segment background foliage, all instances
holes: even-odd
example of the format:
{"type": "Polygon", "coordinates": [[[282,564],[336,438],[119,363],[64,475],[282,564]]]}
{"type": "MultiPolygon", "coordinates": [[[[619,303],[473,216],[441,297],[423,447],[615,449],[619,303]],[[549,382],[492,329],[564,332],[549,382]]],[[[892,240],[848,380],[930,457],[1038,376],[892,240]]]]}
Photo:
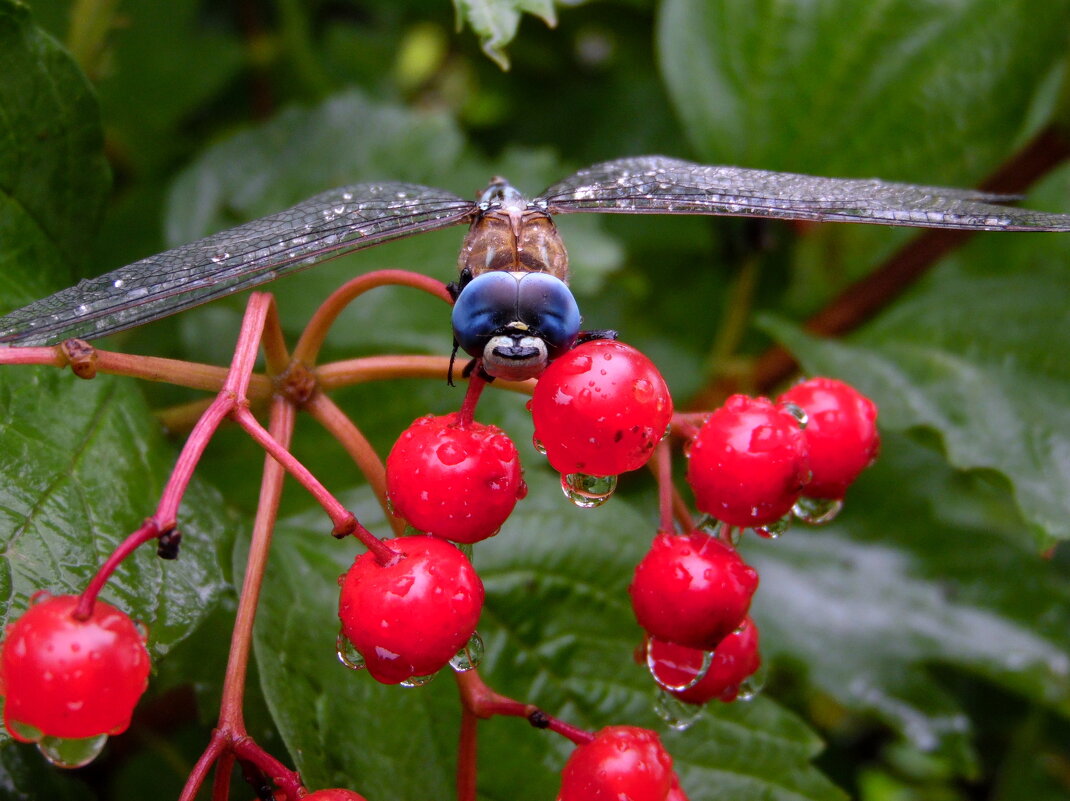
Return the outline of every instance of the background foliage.
{"type": "MultiPolygon", "coordinates": [[[[235,0],[225,3],[191,0],[0,0],[0,312],[86,276],[280,208],[328,187],[370,179],[416,180],[471,195],[496,173],[533,192],[594,159],[657,152],[705,161],[827,174],[975,185],[1062,118],[1070,2],[890,0],[692,0],[576,2],[435,0],[235,0]]],[[[739,220],[587,218],[562,220],[587,325],[615,328],[658,361],[681,405],[720,378],[742,379],[772,336],[788,344],[807,370],[848,378],[879,401],[886,446],[879,465],[861,479],[836,525],[742,546],[763,576],[754,611],[770,671],[767,692],[755,703],[718,706],[687,733],[666,735],[691,799],[1053,799],[1070,797],[1070,581],[1070,411],[1070,239],[1047,234],[978,236],[850,338],[835,343],[805,335],[798,324],[914,234],[859,226],[767,226],[760,237],[739,220]]],[[[605,508],[581,513],[562,500],[540,457],[524,448],[531,493],[499,536],[476,550],[489,597],[481,628],[488,647],[486,672],[493,685],[589,728],[616,721],[654,725],[649,682],[630,656],[638,637],[624,589],[657,521],[650,485],[636,475],[605,508]]],[[[285,496],[286,513],[258,622],[250,717],[264,745],[294,760],[310,785],[344,784],[377,799],[450,798],[457,709],[448,680],[417,691],[382,688],[334,660],[336,578],[354,555],[296,489],[285,496]]],[[[148,410],[193,397],[163,388],[10,367],[0,372],[0,614],[23,608],[33,589],[76,590],[110,547],[152,508],[175,453],[148,410]]],[[[147,551],[119,573],[107,596],[151,624],[158,672],[137,724],[91,769],[59,777],[29,748],[0,746],[0,798],[174,798],[210,729],[261,455],[230,430],[213,446],[183,511],[184,551],[179,563],[162,565],[147,551]]],[[[440,304],[386,290],[361,300],[331,337],[326,358],[383,352],[447,352],[449,325],[440,304]]],[[[444,230],[327,264],[278,285],[283,323],[294,332],[324,295],[352,273],[390,265],[452,277],[459,232],[444,230]]],[[[486,724],[480,792],[487,799],[551,799],[566,746],[513,720],[486,724]]],[[[226,363],[241,310],[236,298],[115,338],[114,347],[226,363]]],[[[454,409],[460,396],[435,382],[400,382],[339,392],[340,400],[382,452],[415,415],[454,409]]],[[[296,452],[376,530],[384,526],[344,454],[310,423],[301,424],[296,452]]],[[[480,416],[506,428],[523,447],[531,433],[522,399],[491,393],[480,416]]],[[[1041,208],[1070,211],[1068,171],[1053,170],[1026,202],[1041,208]]]]}

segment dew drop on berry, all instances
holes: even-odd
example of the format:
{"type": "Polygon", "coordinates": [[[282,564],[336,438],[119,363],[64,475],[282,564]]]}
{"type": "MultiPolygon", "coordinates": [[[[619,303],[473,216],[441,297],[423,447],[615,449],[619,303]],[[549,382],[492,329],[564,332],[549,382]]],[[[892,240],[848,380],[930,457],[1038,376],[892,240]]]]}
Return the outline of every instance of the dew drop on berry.
{"type": "Polygon", "coordinates": [[[18,721],[6,720],[6,726],[17,739],[27,742],[37,742],[42,738],[43,732],[32,725],[18,721]]]}
{"type": "Polygon", "coordinates": [[[546,455],[547,450],[544,444],[537,437],[533,436],[532,441],[533,446],[536,451],[542,455],[546,455]]]}
{"type": "Polygon", "coordinates": [[[456,672],[466,672],[478,667],[483,658],[485,651],[484,643],[478,632],[474,632],[469,640],[449,661],[450,667],[456,672]]]}
{"type": "Polygon", "coordinates": [[[704,715],[705,707],[685,703],[664,690],[659,690],[655,698],[654,707],[655,713],[671,728],[678,731],[685,731],[704,715]]]}
{"type": "Polygon", "coordinates": [[[336,650],[339,661],[346,667],[353,670],[360,670],[365,668],[366,664],[364,658],[355,648],[345,635],[341,630],[336,640],[336,650]]]}
{"type": "Polygon", "coordinates": [[[516,492],[516,497],[519,501],[523,499],[527,496],[529,490],[527,485],[525,481],[521,479],[518,484],[516,492]]]}
{"type": "Polygon", "coordinates": [[[659,687],[667,692],[683,692],[693,688],[705,678],[713,662],[714,651],[702,651],[702,662],[698,666],[673,663],[667,666],[672,668],[679,674],[679,678],[687,680],[676,683],[667,680],[663,674],[664,670],[659,674],[659,664],[664,664],[655,658],[654,650],[656,641],[649,635],[646,639],[646,665],[651,676],[659,687]]]}
{"type": "Polygon", "coordinates": [[[606,502],[612,495],[617,483],[617,476],[592,476],[581,473],[571,473],[561,475],[561,487],[566,498],[579,508],[594,508],[606,502]]]}
{"type": "Polygon", "coordinates": [[[592,366],[592,360],[589,355],[583,354],[579,356],[568,360],[561,366],[565,373],[578,375],[586,372],[590,370],[592,366]]]}
{"type": "Polygon", "coordinates": [[[753,674],[742,681],[738,687],[738,691],[735,696],[735,700],[747,702],[753,699],[763,690],[766,679],[767,670],[764,662],[753,674]]]}
{"type": "Polygon", "coordinates": [[[437,674],[433,672],[432,674],[421,676],[411,676],[398,684],[402,687],[411,688],[420,687],[430,683],[434,679],[437,674]]]}
{"type": "Polygon", "coordinates": [[[779,408],[783,411],[795,418],[799,425],[800,429],[805,429],[808,424],[809,420],[807,412],[800,406],[789,401],[779,404],[779,408]]]}
{"type": "Polygon", "coordinates": [[[465,460],[468,455],[466,449],[457,442],[447,442],[440,445],[436,450],[436,454],[440,462],[445,465],[450,466],[459,464],[465,460]]]}
{"type": "Polygon", "coordinates": [[[37,604],[50,599],[53,597],[51,593],[44,589],[38,590],[31,594],[28,601],[28,606],[33,606],[37,604]]]}
{"type": "Polygon", "coordinates": [[[649,380],[642,378],[637,378],[633,383],[633,396],[638,403],[645,404],[650,402],[654,396],[654,388],[652,384],[649,380]]]}
{"type": "Polygon", "coordinates": [[[781,518],[768,524],[754,528],[755,533],[767,539],[776,539],[789,529],[792,521],[792,514],[790,513],[781,518]]]}
{"type": "Polygon", "coordinates": [[[78,768],[88,764],[99,755],[109,737],[106,733],[94,737],[73,739],[68,739],[45,736],[37,743],[38,750],[49,762],[58,767],[65,768],[78,768]]]}
{"type": "Polygon", "coordinates": [[[843,499],[809,498],[804,496],[799,498],[793,507],[792,514],[801,521],[812,525],[822,525],[830,522],[837,517],[843,507],[843,499]]]}

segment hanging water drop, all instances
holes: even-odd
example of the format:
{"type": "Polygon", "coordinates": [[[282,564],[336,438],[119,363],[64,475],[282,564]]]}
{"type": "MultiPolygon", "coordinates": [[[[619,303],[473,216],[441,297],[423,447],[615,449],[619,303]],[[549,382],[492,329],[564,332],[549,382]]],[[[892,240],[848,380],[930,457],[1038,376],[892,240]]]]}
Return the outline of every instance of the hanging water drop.
{"type": "Polygon", "coordinates": [[[651,637],[646,638],[646,665],[651,676],[659,687],[667,692],[684,692],[696,686],[705,678],[712,664],[714,651],[702,651],[702,663],[696,667],[692,665],[672,664],[671,667],[681,674],[680,678],[688,679],[680,683],[673,683],[658,674],[659,663],[654,654],[655,640],[651,637]]]}
{"type": "Polygon", "coordinates": [[[94,737],[71,739],[58,738],[49,736],[42,737],[37,744],[39,751],[49,762],[58,767],[65,768],[78,768],[88,764],[99,755],[109,737],[105,733],[94,737]]]}
{"type": "Polygon", "coordinates": [[[790,528],[792,517],[791,512],[783,517],[766,525],[757,526],[753,529],[758,535],[768,539],[776,539],[790,528]]]}
{"type": "Polygon", "coordinates": [[[802,522],[814,525],[822,525],[830,522],[837,517],[843,507],[843,499],[809,498],[804,496],[799,498],[793,507],[792,514],[802,522]]]}
{"type": "Polygon", "coordinates": [[[478,632],[474,632],[469,640],[448,663],[455,672],[466,672],[478,667],[483,658],[485,650],[483,641],[478,632]]]}
{"type": "Polygon", "coordinates": [[[336,652],[340,662],[346,667],[353,670],[357,670],[364,669],[366,665],[364,658],[356,649],[346,636],[344,631],[340,631],[336,641],[336,652]]]}
{"type": "Polygon", "coordinates": [[[409,688],[421,687],[431,682],[437,674],[434,673],[422,676],[412,676],[405,680],[400,682],[398,686],[409,688]]]}
{"type": "Polygon", "coordinates": [[[809,421],[807,412],[803,408],[796,404],[789,401],[780,404],[779,408],[790,415],[795,418],[799,425],[800,429],[805,429],[809,421]]]}
{"type": "Polygon", "coordinates": [[[32,725],[18,721],[8,720],[6,724],[13,734],[19,739],[26,742],[38,742],[43,736],[43,732],[32,725]]]}
{"type": "Polygon", "coordinates": [[[533,446],[536,451],[542,455],[546,455],[547,451],[546,447],[538,438],[533,436],[532,441],[533,446]]]}
{"type": "Polygon", "coordinates": [[[742,681],[739,686],[736,700],[743,701],[749,701],[755,698],[763,689],[766,681],[767,673],[766,665],[763,662],[753,674],[742,681]]]}
{"type": "Polygon", "coordinates": [[[654,708],[655,713],[671,728],[678,731],[684,731],[696,722],[702,715],[705,707],[685,703],[666,691],[660,689],[655,697],[654,708]]]}
{"type": "Polygon", "coordinates": [[[617,482],[617,476],[592,476],[581,473],[561,474],[561,487],[564,494],[573,504],[580,508],[593,508],[601,505],[607,501],[614,492],[617,482]]]}

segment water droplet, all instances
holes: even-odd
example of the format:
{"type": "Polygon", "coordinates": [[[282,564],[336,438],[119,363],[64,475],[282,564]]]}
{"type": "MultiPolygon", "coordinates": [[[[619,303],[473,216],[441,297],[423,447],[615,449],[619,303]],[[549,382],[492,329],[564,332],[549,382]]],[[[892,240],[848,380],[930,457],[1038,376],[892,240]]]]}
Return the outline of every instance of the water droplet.
{"type": "Polygon", "coordinates": [[[466,449],[462,446],[454,442],[447,442],[440,445],[436,450],[436,454],[440,462],[444,465],[451,466],[456,465],[464,461],[468,455],[466,449]]]}
{"type": "Polygon", "coordinates": [[[478,632],[474,632],[469,640],[448,663],[455,672],[466,672],[479,666],[483,658],[485,650],[483,641],[478,632]]]}
{"type": "Polygon", "coordinates": [[[400,686],[410,688],[421,687],[431,682],[437,674],[433,673],[425,676],[412,676],[405,680],[399,683],[400,686]]]}
{"type": "Polygon", "coordinates": [[[822,525],[830,522],[839,514],[843,507],[842,499],[809,498],[804,496],[799,498],[792,510],[792,514],[802,522],[814,525],[822,525]]]}
{"type": "Polygon", "coordinates": [[[88,764],[101,752],[108,738],[108,734],[102,734],[94,737],[73,739],[66,739],[47,736],[42,738],[37,744],[38,749],[47,760],[57,767],[68,768],[77,768],[88,764]]]}
{"type": "Polygon", "coordinates": [[[124,280],[122,279],[117,279],[113,281],[113,287],[119,289],[117,288],[122,288],[124,284],[124,280]]]}
{"type": "Polygon", "coordinates": [[[572,503],[581,508],[592,508],[602,505],[610,498],[617,484],[617,476],[592,476],[581,473],[562,474],[561,481],[561,487],[564,494],[572,503]]]}
{"type": "Polygon", "coordinates": [[[664,690],[659,690],[655,699],[654,708],[655,713],[671,728],[678,731],[685,730],[695,723],[704,713],[704,706],[687,704],[664,690]]]}
{"type": "Polygon", "coordinates": [[[228,252],[220,252],[211,256],[211,261],[217,264],[229,258],[231,254],[228,252]]]}
{"type": "Polygon", "coordinates": [[[336,651],[340,662],[346,667],[353,670],[357,670],[364,669],[366,665],[364,658],[356,649],[344,634],[344,631],[340,631],[336,641],[336,651]]]}
{"type": "Polygon", "coordinates": [[[753,674],[740,683],[736,700],[747,702],[753,699],[762,691],[766,682],[767,674],[767,669],[764,662],[753,674]]]}
{"type": "Polygon", "coordinates": [[[532,441],[533,446],[537,452],[546,456],[547,450],[544,444],[537,437],[533,436],[532,441]]]}
{"type": "Polygon", "coordinates": [[[768,539],[775,539],[785,532],[789,529],[792,521],[792,515],[789,513],[783,517],[766,525],[753,527],[756,534],[768,539]]]}
{"type": "MultiPolygon", "coordinates": [[[[647,637],[646,642],[646,665],[651,676],[659,687],[666,691],[677,692],[683,692],[694,687],[704,679],[712,664],[714,651],[704,651],[702,661],[690,680],[681,684],[671,684],[658,675],[657,664],[653,654],[654,642],[653,638],[647,637]]],[[[690,665],[676,665],[676,669],[687,674],[693,669],[690,665]]]]}
{"type": "Polygon", "coordinates": [[[17,739],[28,742],[37,742],[42,738],[43,732],[31,725],[17,721],[9,720],[5,723],[17,739]]]}
{"type": "Polygon", "coordinates": [[[649,380],[642,378],[638,378],[633,383],[632,389],[634,398],[637,402],[645,404],[651,401],[654,395],[654,388],[652,384],[649,380]]]}
{"type": "Polygon", "coordinates": [[[29,598],[29,605],[32,606],[52,598],[52,595],[46,590],[36,590],[29,598]]]}
{"type": "Polygon", "coordinates": [[[808,416],[805,410],[796,404],[789,401],[779,405],[780,409],[795,418],[800,428],[805,429],[808,423],[808,416]]]}

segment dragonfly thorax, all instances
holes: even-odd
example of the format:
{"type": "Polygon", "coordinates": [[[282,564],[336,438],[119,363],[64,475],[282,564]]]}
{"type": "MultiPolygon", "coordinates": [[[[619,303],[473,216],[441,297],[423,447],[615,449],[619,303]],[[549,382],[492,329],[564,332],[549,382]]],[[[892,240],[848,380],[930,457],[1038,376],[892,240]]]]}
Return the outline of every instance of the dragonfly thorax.
{"type": "Polygon", "coordinates": [[[554,223],[548,214],[524,201],[523,205],[508,203],[484,211],[474,220],[465,238],[459,256],[458,267],[462,274],[473,278],[487,271],[546,272],[564,282],[568,283],[568,259],[566,250],[554,223]]]}

